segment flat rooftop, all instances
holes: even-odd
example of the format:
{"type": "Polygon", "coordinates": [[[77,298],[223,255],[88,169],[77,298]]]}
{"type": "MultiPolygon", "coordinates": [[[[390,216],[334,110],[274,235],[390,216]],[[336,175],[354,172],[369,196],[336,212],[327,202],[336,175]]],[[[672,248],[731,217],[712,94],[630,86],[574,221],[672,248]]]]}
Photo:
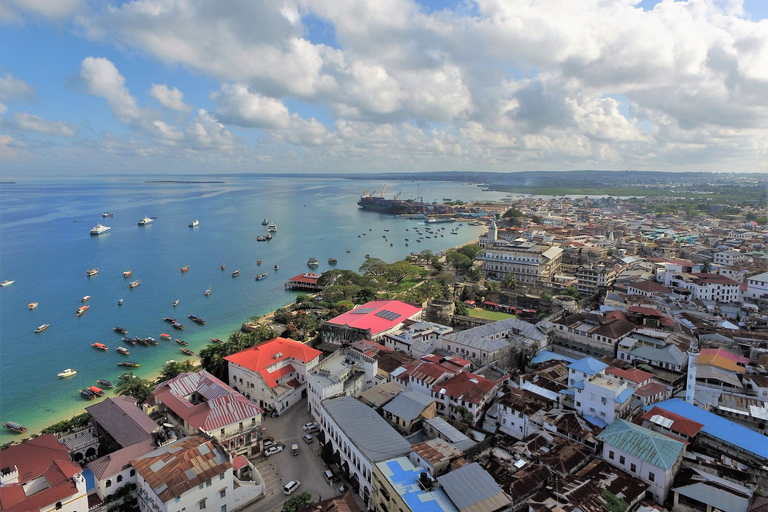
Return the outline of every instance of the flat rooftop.
{"type": "Polygon", "coordinates": [[[418,482],[419,474],[427,471],[423,467],[413,465],[407,457],[399,457],[394,459],[381,462],[376,464],[383,475],[392,485],[413,512],[459,512],[457,508],[442,489],[435,487],[432,491],[426,492],[420,487],[418,482]]]}

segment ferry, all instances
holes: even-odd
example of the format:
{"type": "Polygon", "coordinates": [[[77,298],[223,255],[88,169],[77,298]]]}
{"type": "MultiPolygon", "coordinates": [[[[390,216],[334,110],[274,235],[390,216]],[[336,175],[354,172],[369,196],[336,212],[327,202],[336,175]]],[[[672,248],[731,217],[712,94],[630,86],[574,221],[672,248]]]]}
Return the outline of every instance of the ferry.
{"type": "Polygon", "coordinates": [[[90,277],[95,275],[98,274],[99,270],[98,268],[95,268],[87,270],[87,276],[90,277]]]}
{"type": "Polygon", "coordinates": [[[140,280],[136,280],[129,283],[129,288],[133,288],[137,287],[140,283],[140,280]]]}
{"type": "Polygon", "coordinates": [[[270,232],[277,232],[277,228],[276,224],[272,223],[270,223],[269,225],[268,223],[267,231],[270,232]]]}
{"type": "Polygon", "coordinates": [[[190,356],[194,356],[195,355],[194,351],[184,347],[180,347],[180,351],[186,355],[190,356]]]}
{"type": "Polygon", "coordinates": [[[69,368],[68,368],[63,371],[57,374],[58,377],[63,378],[69,377],[73,376],[77,374],[77,371],[69,368]]]}
{"type": "Polygon", "coordinates": [[[36,309],[38,307],[38,303],[37,302],[33,302],[28,305],[28,309],[33,310],[31,309],[36,309]]]}
{"type": "Polygon", "coordinates": [[[198,219],[196,219],[189,223],[189,227],[191,228],[198,227],[199,225],[199,223],[198,219]]]}
{"type": "Polygon", "coordinates": [[[98,397],[101,397],[105,395],[104,391],[96,386],[90,386],[92,387],[88,388],[92,393],[98,397]]]}
{"type": "Polygon", "coordinates": [[[50,325],[48,324],[44,324],[35,329],[34,333],[39,333],[49,328],[50,325]]]}
{"type": "Polygon", "coordinates": [[[90,230],[90,235],[95,236],[96,236],[109,232],[111,229],[111,227],[102,225],[98,224],[90,230]]]}
{"type": "Polygon", "coordinates": [[[186,266],[181,267],[181,272],[183,273],[188,271],[189,270],[189,266],[188,265],[184,265],[186,266]]]}
{"type": "Polygon", "coordinates": [[[312,268],[319,266],[319,263],[317,259],[313,257],[310,257],[307,263],[308,266],[312,268]]]}
{"type": "Polygon", "coordinates": [[[123,277],[126,278],[131,277],[132,273],[131,269],[123,272],[123,277]]]}
{"type": "Polygon", "coordinates": [[[85,295],[81,300],[81,302],[85,302],[89,301],[92,297],[89,295],[85,295]]]}
{"type": "Polygon", "coordinates": [[[79,392],[82,397],[88,400],[92,400],[96,398],[96,394],[91,391],[88,389],[83,389],[79,390],[79,392]]]}
{"type": "Polygon", "coordinates": [[[83,315],[89,308],[91,306],[86,305],[84,306],[79,307],[76,314],[78,317],[83,315]]]}
{"type": "Polygon", "coordinates": [[[123,355],[128,355],[130,354],[129,350],[121,346],[120,346],[115,349],[116,351],[117,352],[123,355]]]}
{"type": "Polygon", "coordinates": [[[258,275],[255,277],[255,280],[262,280],[267,278],[268,276],[268,274],[267,273],[263,273],[258,275]]]}
{"type": "Polygon", "coordinates": [[[179,302],[179,301],[177,298],[173,303],[172,305],[175,307],[178,306],[179,302]]]}
{"type": "Polygon", "coordinates": [[[120,327],[113,327],[113,330],[116,332],[123,334],[127,334],[128,332],[128,330],[124,328],[120,327]]]}
{"type": "Polygon", "coordinates": [[[189,343],[183,340],[179,339],[175,339],[176,343],[183,346],[188,346],[189,344],[189,343]]]}
{"type": "Polygon", "coordinates": [[[240,269],[236,270],[232,273],[232,277],[236,277],[238,276],[240,272],[239,270],[240,269]]]}
{"type": "Polygon", "coordinates": [[[149,225],[149,224],[153,223],[153,219],[146,216],[138,222],[138,225],[141,226],[149,225]]]}
{"type": "Polygon", "coordinates": [[[97,384],[98,384],[104,388],[109,388],[107,389],[114,387],[114,383],[111,381],[103,379],[99,379],[98,381],[97,379],[97,384]]]}
{"type": "Polygon", "coordinates": [[[6,280],[1,283],[0,282],[0,286],[4,286],[2,287],[8,286],[14,283],[16,281],[12,280],[6,280]]]}
{"type": "Polygon", "coordinates": [[[18,423],[14,422],[3,422],[2,425],[7,429],[15,433],[21,434],[22,433],[26,432],[27,429],[22,425],[18,423]]]}
{"type": "Polygon", "coordinates": [[[101,343],[93,343],[91,346],[96,349],[104,351],[108,350],[108,347],[105,345],[101,343]]]}
{"type": "Polygon", "coordinates": [[[122,367],[137,368],[141,366],[138,362],[126,361],[125,362],[121,362],[117,363],[118,366],[122,367]]]}

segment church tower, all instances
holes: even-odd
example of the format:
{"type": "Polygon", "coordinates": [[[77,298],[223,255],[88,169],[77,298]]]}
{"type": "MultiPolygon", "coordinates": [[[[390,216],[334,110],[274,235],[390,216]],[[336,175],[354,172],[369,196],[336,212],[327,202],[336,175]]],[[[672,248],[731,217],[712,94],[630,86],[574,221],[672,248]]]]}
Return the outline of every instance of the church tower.
{"type": "Polygon", "coordinates": [[[686,385],[685,400],[689,404],[694,405],[694,399],[696,380],[696,363],[698,355],[699,355],[698,340],[694,339],[692,341],[688,351],[688,364],[686,385]]]}

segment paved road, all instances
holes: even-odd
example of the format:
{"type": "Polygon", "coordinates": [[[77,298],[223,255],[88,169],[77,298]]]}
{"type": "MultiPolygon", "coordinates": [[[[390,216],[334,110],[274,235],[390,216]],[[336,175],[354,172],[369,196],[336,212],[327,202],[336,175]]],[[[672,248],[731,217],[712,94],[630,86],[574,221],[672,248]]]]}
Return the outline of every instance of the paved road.
{"type": "Polygon", "coordinates": [[[269,512],[280,511],[284,502],[288,497],[283,494],[283,486],[291,480],[298,480],[302,483],[295,493],[310,492],[315,500],[326,499],[339,494],[338,485],[331,487],[324,479],[323,472],[326,468],[319,454],[320,445],[315,437],[312,444],[308,445],[301,438],[305,434],[301,427],[312,419],[307,409],[306,399],[293,406],[278,418],[265,418],[263,424],[266,428],[263,437],[274,437],[277,442],[285,445],[284,451],[270,457],[259,455],[251,460],[262,475],[266,484],[266,494],[265,498],[245,509],[248,512],[269,512]],[[291,454],[291,446],[294,442],[299,448],[299,455],[295,456],[291,454]]]}

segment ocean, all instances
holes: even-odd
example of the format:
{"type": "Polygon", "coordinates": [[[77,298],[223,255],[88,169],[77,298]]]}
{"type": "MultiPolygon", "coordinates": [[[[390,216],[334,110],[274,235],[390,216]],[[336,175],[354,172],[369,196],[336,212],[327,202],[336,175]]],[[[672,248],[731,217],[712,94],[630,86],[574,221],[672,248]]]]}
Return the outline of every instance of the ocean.
{"type": "MultiPolygon", "coordinates": [[[[390,263],[427,248],[436,253],[474,240],[487,229],[483,226],[437,224],[445,236],[416,242],[410,227],[424,223],[363,210],[355,204],[363,191],[386,190],[386,198],[400,193],[400,199],[421,197],[430,202],[448,198],[465,200],[499,200],[504,194],[481,190],[477,185],[442,182],[386,182],[337,179],[238,176],[152,177],[124,177],[85,179],[18,180],[15,184],[0,184],[0,281],[15,280],[14,284],[0,288],[0,420],[22,423],[30,433],[82,412],[91,402],[80,397],[79,390],[96,384],[97,379],[115,380],[127,370],[116,365],[122,359],[140,362],[134,373],[143,378],[153,378],[168,359],[184,360],[175,341],[160,341],[160,332],[186,340],[196,353],[214,337],[225,339],[251,317],[263,315],[293,301],[297,293],[284,290],[284,281],[307,270],[317,273],[333,268],[358,270],[367,253],[390,263]],[[118,326],[128,329],[128,336],[155,337],[159,346],[126,345],[112,328],[118,326]],[[266,234],[265,217],[279,228],[270,242],[257,242],[255,237],[266,234]],[[100,222],[112,230],[100,236],[89,236],[90,229],[100,222]],[[186,327],[181,332],[162,320],[166,316],[174,317],[186,327]],[[77,370],[77,375],[64,379],[56,375],[67,367],[77,370]],[[89,310],[79,317],[75,314],[87,294],[89,310]],[[312,271],[306,264],[310,256],[318,259],[321,265],[312,271]],[[198,315],[208,323],[203,326],[190,321],[187,314],[198,315]],[[157,217],[148,227],[136,224],[145,216],[157,217]],[[124,357],[113,350],[122,344],[132,352],[124,357]],[[110,347],[105,353],[90,347],[95,341],[110,347]],[[98,274],[88,278],[86,270],[98,267],[98,274]],[[269,273],[267,280],[255,281],[256,274],[269,273]],[[51,324],[46,331],[34,333],[41,324],[51,324]],[[138,279],[141,285],[129,290],[129,282],[138,279]],[[339,261],[334,267],[327,263],[332,256],[339,261]],[[33,311],[27,308],[32,301],[40,304],[33,311]],[[458,227],[458,235],[450,235],[449,228],[458,227]],[[164,179],[190,182],[149,182],[164,179]],[[115,213],[113,217],[102,218],[106,211],[115,213]],[[122,276],[126,270],[133,272],[129,279],[122,276]],[[199,227],[187,226],[198,218],[199,227]]],[[[4,430],[0,434],[0,444],[20,437],[4,430]]]]}

